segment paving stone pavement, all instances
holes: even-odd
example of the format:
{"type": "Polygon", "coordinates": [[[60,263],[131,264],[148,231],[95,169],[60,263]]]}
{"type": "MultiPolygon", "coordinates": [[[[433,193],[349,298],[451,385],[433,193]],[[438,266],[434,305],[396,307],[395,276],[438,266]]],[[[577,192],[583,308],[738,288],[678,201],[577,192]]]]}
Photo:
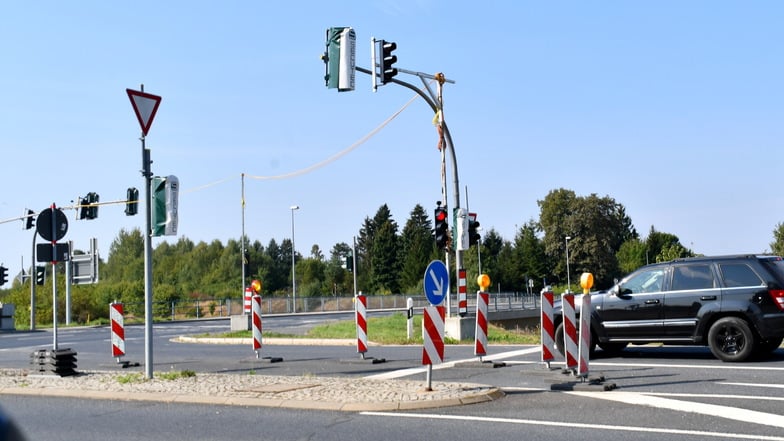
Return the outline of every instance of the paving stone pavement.
{"type": "Polygon", "coordinates": [[[70,397],[97,399],[153,401],[177,403],[192,403],[349,411],[384,411],[455,406],[495,400],[503,396],[503,391],[493,386],[470,383],[432,382],[430,390],[426,390],[426,384],[421,381],[303,376],[282,376],[197,373],[193,376],[185,376],[169,379],[159,375],[148,381],[142,374],[93,371],[82,371],[72,376],[41,375],[27,370],[0,369],[0,394],[70,397]]]}

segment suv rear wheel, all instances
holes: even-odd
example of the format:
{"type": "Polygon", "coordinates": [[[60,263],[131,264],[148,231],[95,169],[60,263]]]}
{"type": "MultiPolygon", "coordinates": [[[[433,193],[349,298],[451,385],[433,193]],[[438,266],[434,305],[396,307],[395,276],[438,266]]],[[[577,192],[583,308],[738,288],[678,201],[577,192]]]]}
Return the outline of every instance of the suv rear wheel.
{"type": "Polygon", "coordinates": [[[751,356],[754,346],[754,336],[747,322],[742,319],[735,317],[724,317],[715,322],[711,327],[708,334],[708,343],[712,353],[721,360],[727,362],[737,362],[742,361],[751,356]]]}
{"type": "MultiPolygon", "coordinates": [[[[562,321],[557,327],[554,334],[555,346],[561,356],[565,356],[566,351],[564,344],[564,326],[562,321]]],[[[592,338],[589,347],[589,357],[593,356],[596,346],[596,339],[592,332],[592,338]]],[[[577,341],[579,349],[579,327],[577,330],[578,334],[578,339],[577,341]]]]}

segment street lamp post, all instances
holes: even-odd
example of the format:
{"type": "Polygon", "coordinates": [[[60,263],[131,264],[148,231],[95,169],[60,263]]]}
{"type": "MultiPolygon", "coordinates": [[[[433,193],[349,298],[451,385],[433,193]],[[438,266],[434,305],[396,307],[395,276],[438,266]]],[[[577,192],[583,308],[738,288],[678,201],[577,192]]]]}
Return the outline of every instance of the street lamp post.
{"type": "Polygon", "coordinates": [[[571,241],[571,236],[566,236],[565,238],[566,250],[566,260],[567,282],[567,292],[570,293],[571,291],[570,277],[569,262],[569,251],[568,244],[570,239],[571,241]]]}
{"type": "Polygon", "coordinates": [[[293,205],[290,207],[291,213],[291,235],[292,257],[292,290],[293,308],[293,312],[296,313],[296,283],[295,260],[294,223],[294,211],[300,208],[298,205],[293,205]]]}

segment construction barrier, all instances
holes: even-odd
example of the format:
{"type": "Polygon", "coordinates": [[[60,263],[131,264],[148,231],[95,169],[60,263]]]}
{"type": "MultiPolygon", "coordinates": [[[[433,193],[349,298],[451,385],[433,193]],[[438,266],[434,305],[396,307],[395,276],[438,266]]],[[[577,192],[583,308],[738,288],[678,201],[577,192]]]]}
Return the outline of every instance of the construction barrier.
{"type": "Polygon", "coordinates": [[[540,325],[541,333],[541,362],[546,363],[549,369],[551,363],[555,358],[554,354],[555,350],[554,345],[555,341],[554,336],[555,331],[554,322],[554,294],[548,286],[541,291],[541,321],[540,325]]]}
{"type": "Polygon", "coordinates": [[[466,269],[458,269],[458,312],[459,316],[464,317],[467,313],[468,304],[467,302],[466,279],[466,269]]]}
{"type": "Polygon", "coordinates": [[[577,376],[586,377],[589,375],[589,365],[591,336],[590,327],[591,305],[590,294],[583,294],[580,310],[580,331],[579,351],[577,376]]]}
{"type": "Polygon", "coordinates": [[[430,306],[423,309],[423,314],[424,338],[422,365],[442,364],[444,355],[444,345],[443,338],[444,334],[445,306],[430,306]]]}
{"type": "Polygon", "coordinates": [[[575,319],[575,313],[574,294],[568,293],[562,294],[562,302],[563,322],[564,332],[565,364],[564,370],[574,370],[577,366],[577,353],[578,349],[577,342],[577,333],[575,319]]]}
{"type": "Polygon", "coordinates": [[[251,314],[252,310],[252,300],[253,292],[251,287],[247,287],[245,290],[244,297],[244,314],[248,315],[251,314]]]}
{"type": "Polygon", "coordinates": [[[124,319],[123,303],[112,302],[110,306],[111,334],[112,356],[113,357],[117,358],[118,362],[120,357],[125,355],[124,319]]]}
{"type": "Polygon", "coordinates": [[[367,296],[358,293],[355,300],[355,311],[357,334],[357,352],[364,355],[368,350],[367,325],[366,311],[367,307],[367,296]]]}
{"type": "Polygon", "coordinates": [[[253,349],[256,353],[256,357],[259,358],[260,352],[262,345],[262,340],[261,301],[261,296],[257,294],[252,296],[252,319],[253,349]]]}
{"type": "Polygon", "coordinates": [[[487,354],[486,351],[487,346],[488,310],[489,294],[485,292],[479,291],[477,293],[476,317],[475,338],[475,346],[474,355],[481,357],[487,354]]]}

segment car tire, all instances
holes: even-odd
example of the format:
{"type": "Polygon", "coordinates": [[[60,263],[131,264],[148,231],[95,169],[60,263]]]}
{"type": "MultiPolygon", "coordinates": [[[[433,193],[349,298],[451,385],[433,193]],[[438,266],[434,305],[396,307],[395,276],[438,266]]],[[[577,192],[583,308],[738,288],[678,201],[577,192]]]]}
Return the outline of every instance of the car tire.
{"type": "Polygon", "coordinates": [[[752,355],[755,344],[755,338],[751,329],[746,321],[737,317],[725,317],[716,321],[710,328],[708,335],[708,342],[711,352],[719,359],[725,362],[737,362],[744,361],[752,355]]]}
{"type": "MultiPolygon", "coordinates": [[[[562,321],[556,328],[554,335],[555,347],[562,357],[565,356],[564,335],[564,326],[562,321]]],[[[592,332],[592,337],[589,349],[589,357],[593,357],[595,351],[596,345],[596,339],[592,332]]],[[[579,327],[578,330],[578,346],[579,344],[579,327]]]]}

